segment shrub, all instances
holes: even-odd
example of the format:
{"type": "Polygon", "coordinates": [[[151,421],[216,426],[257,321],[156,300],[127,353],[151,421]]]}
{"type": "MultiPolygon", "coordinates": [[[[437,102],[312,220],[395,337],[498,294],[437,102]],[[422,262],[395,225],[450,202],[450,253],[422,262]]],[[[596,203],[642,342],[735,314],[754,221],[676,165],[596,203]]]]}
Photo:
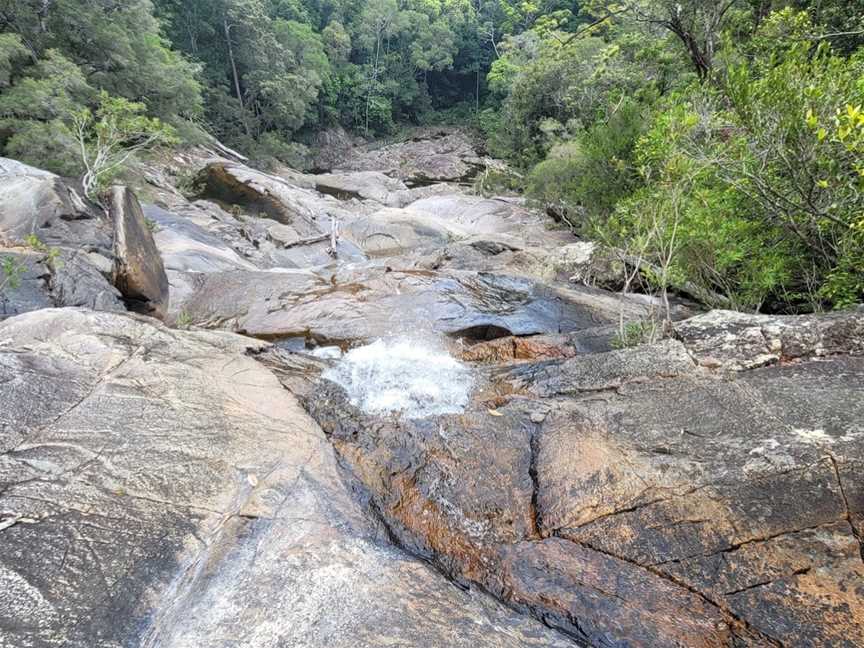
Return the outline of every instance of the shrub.
{"type": "Polygon", "coordinates": [[[609,216],[618,201],[631,193],[639,183],[639,177],[633,162],[634,149],[644,127],[645,110],[633,101],[624,99],[609,119],[585,131],[573,141],[557,146],[546,160],[535,167],[528,179],[527,190],[529,196],[548,205],[563,205],[578,206],[590,218],[609,216]]]}

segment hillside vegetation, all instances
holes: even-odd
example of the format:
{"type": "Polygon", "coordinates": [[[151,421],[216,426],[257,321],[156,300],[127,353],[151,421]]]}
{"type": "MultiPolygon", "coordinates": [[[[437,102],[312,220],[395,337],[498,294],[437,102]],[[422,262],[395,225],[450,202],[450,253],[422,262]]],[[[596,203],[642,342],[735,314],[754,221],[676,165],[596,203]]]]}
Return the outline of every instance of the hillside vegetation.
{"type": "Polygon", "coordinates": [[[338,126],[371,138],[394,134],[401,125],[444,123],[477,127],[487,137],[489,152],[510,162],[515,173],[497,179],[526,193],[580,233],[626,251],[654,287],[690,284],[712,304],[747,310],[795,312],[843,308],[861,301],[864,289],[864,8],[862,0],[722,0],[543,1],[475,0],[0,0],[0,144],[3,154],[68,176],[85,175],[96,190],[123,167],[122,149],[205,141],[208,133],[264,163],[275,160],[301,167],[316,132],[338,126]]]}

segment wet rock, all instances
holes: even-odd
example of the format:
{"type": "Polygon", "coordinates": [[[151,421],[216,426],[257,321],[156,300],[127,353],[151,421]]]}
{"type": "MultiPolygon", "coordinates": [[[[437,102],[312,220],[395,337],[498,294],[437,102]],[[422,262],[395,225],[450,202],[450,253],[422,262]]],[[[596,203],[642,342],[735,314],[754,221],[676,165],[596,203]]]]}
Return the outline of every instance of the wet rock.
{"type": "Polygon", "coordinates": [[[656,344],[603,353],[590,354],[562,361],[556,361],[506,368],[495,372],[495,381],[502,383],[507,383],[513,391],[529,393],[544,398],[617,389],[633,381],[684,375],[695,371],[695,365],[683,345],[675,341],[668,340],[656,344]]]}
{"type": "Polygon", "coordinates": [[[653,571],[699,594],[778,643],[804,645],[855,644],[862,641],[856,620],[863,612],[850,593],[858,588],[864,568],[845,493],[861,493],[860,478],[843,480],[837,467],[861,465],[864,445],[857,422],[864,413],[854,395],[864,383],[863,361],[846,357],[746,373],[733,382],[691,374],[665,380],[629,383],[601,402],[579,401],[546,420],[540,440],[538,461],[539,513],[546,534],[565,538],[653,571]],[[802,531],[816,531],[820,543],[809,536],[802,531]]]}
{"type": "Polygon", "coordinates": [[[110,190],[110,209],[114,224],[114,251],[115,259],[114,284],[134,309],[162,318],[167,313],[169,300],[169,284],[162,258],[154,241],[152,232],[136,196],[129,188],[117,186],[110,190]]]}
{"type": "MultiPolygon", "coordinates": [[[[206,276],[195,293],[183,303],[171,305],[176,311],[183,310],[199,325],[236,331],[267,339],[302,337],[331,342],[370,341],[376,338],[421,331],[472,340],[486,340],[513,335],[521,336],[577,330],[615,322],[621,302],[616,297],[587,289],[579,291],[556,288],[523,278],[479,273],[399,272],[372,266],[336,270],[220,273],[206,276]]],[[[624,304],[630,313],[644,315],[643,307],[624,304]]]]}
{"type": "Polygon", "coordinates": [[[687,645],[726,646],[749,635],[747,630],[729,615],[695,594],[639,567],[569,541],[544,538],[536,497],[537,481],[536,442],[545,415],[533,402],[516,400],[497,410],[476,408],[463,415],[422,421],[371,419],[346,404],[338,389],[325,385],[304,402],[355,474],[364,482],[398,540],[412,551],[433,560],[453,578],[479,583],[512,605],[527,610],[573,637],[599,645],[673,645],[687,640],[687,645]],[[632,594],[640,605],[630,604],[632,594]]]}
{"type": "Polygon", "coordinates": [[[504,363],[514,361],[540,360],[573,357],[577,352],[569,343],[568,337],[564,335],[559,336],[535,336],[523,338],[513,337],[507,337],[487,342],[483,342],[463,348],[460,355],[463,360],[471,362],[481,362],[504,363]]]}
{"type": "Polygon", "coordinates": [[[836,353],[825,358],[801,351],[797,362],[730,374],[701,368],[691,355],[700,321],[684,324],[692,337],[631,349],[523,364],[481,372],[485,380],[465,414],[420,421],[372,418],[349,405],[338,387],[326,384],[304,397],[305,404],[365,486],[400,542],[435,562],[455,578],[478,583],[504,600],[593,645],[695,645],[699,646],[854,645],[864,642],[861,630],[864,557],[860,526],[864,515],[864,434],[859,423],[863,418],[864,358],[849,354],[857,349],[848,315],[786,321],[796,340],[831,340],[817,347],[798,344],[795,349],[832,348],[836,353]]]}
{"type": "Polygon", "coordinates": [[[354,499],[328,440],[266,367],[247,355],[261,344],[223,333],[171,331],[151,319],[70,309],[41,311],[0,323],[0,564],[2,644],[23,648],[62,644],[71,648],[132,645],[274,648],[287,645],[345,648],[370,648],[383,645],[517,648],[527,646],[563,648],[571,644],[556,633],[475,591],[455,588],[430,567],[387,543],[383,529],[367,516],[362,502],[354,499]]]}
{"type": "MultiPolygon", "coordinates": [[[[460,415],[411,420],[395,416],[380,418],[365,414],[349,404],[342,389],[324,381],[315,392],[303,400],[306,408],[319,423],[353,471],[369,489],[392,529],[410,550],[437,561],[452,577],[485,582],[488,571],[498,564],[496,546],[538,537],[532,497],[533,488],[531,443],[534,425],[525,425],[519,416],[493,416],[487,408],[477,408],[460,415]]],[[[529,418],[533,411],[528,404],[522,410],[514,403],[514,412],[529,418]]]]}
{"type": "Polygon", "coordinates": [[[730,618],[699,596],[639,567],[567,541],[551,538],[535,543],[522,543],[506,548],[501,577],[514,601],[542,616],[549,625],[567,630],[570,634],[595,646],[672,646],[725,647],[751,641],[753,645],[765,645],[756,633],[751,633],[737,624],[730,625],[730,618]]]}

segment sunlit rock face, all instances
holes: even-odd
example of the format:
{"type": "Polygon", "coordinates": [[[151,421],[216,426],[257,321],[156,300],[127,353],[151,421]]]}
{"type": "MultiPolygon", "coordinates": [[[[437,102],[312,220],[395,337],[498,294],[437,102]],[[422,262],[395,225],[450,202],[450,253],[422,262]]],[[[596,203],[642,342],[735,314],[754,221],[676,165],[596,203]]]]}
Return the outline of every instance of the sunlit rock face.
{"type": "Polygon", "coordinates": [[[408,419],[418,419],[462,412],[468,404],[473,383],[470,370],[447,352],[430,344],[405,339],[393,341],[378,340],[372,344],[349,351],[340,362],[323,376],[345,389],[352,404],[369,414],[382,415],[396,413],[408,419]]]}

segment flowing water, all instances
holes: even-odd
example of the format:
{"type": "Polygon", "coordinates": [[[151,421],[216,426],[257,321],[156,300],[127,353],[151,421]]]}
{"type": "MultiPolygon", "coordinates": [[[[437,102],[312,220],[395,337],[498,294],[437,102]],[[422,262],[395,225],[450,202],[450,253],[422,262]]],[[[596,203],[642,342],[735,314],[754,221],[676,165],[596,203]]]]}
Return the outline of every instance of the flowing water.
{"type": "Polygon", "coordinates": [[[470,369],[453,357],[445,350],[429,344],[408,339],[393,340],[378,340],[372,344],[351,350],[332,368],[325,373],[324,377],[345,389],[353,405],[372,415],[399,414],[409,420],[463,412],[468,405],[474,383],[470,369]]]}

